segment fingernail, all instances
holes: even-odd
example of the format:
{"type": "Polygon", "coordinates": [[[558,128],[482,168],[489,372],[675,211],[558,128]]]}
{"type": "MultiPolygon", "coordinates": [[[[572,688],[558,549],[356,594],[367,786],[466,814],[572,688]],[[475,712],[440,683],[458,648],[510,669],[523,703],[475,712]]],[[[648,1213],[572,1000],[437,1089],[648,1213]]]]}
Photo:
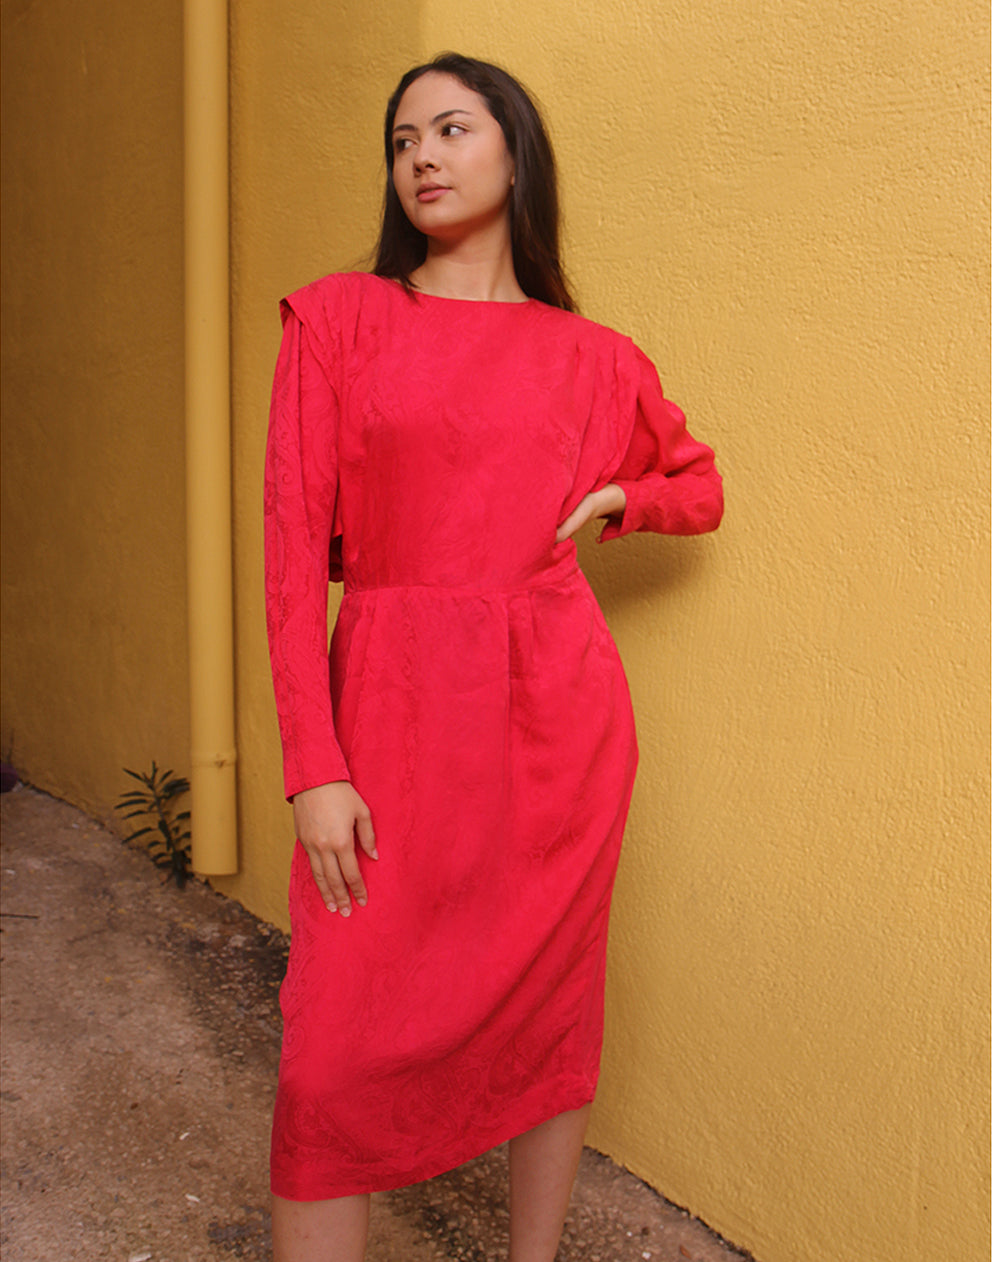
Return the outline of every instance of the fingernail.
{"type": "Polygon", "coordinates": [[[359,906],[364,907],[367,905],[367,897],[360,897],[356,899],[359,906]]]}
{"type": "Polygon", "coordinates": [[[375,860],[379,860],[379,854],[376,847],[371,853],[371,857],[375,860]]]}
{"type": "Polygon", "coordinates": [[[340,909],[340,914],[344,917],[350,916],[351,912],[351,906],[345,906],[340,909]]]}
{"type": "Polygon", "coordinates": [[[325,905],[330,912],[337,912],[337,908],[336,904],[330,902],[325,904],[325,905]]]}

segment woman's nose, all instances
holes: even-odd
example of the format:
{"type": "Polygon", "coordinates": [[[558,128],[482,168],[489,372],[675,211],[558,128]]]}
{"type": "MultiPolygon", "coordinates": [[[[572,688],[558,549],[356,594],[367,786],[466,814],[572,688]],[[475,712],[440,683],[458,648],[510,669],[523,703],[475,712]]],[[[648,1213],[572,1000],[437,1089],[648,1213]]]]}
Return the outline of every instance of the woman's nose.
{"type": "Polygon", "coordinates": [[[414,169],[418,174],[426,170],[437,170],[437,165],[433,158],[429,145],[421,144],[418,148],[414,158],[414,169]]]}

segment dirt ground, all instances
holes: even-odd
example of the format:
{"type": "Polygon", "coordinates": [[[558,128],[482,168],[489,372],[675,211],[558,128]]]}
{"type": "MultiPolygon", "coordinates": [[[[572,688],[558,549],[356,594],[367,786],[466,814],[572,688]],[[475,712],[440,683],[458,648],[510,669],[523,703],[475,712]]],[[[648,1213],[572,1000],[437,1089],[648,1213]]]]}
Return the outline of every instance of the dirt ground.
{"type": "MultiPolygon", "coordinates": [[[[266,1149],[280,1038],[277,994],[288,948],[285,937],[198,881],[182,891],[163,884],[147,856],[124,847],[110,831],[64,803],[20,786],[0,798],[2,833],[2,1220],[0,1240],[4,1262],[199,1262],[270,1258],[266,1149]]],[[[373,1198],[373,1223],[368,1262],[498,1262],[506,1257],[506,1154],[499,1148],[437,1180],[373,1198]]],[[[728,1262],[745,1257],[600,1154],[586,1150],[558,1262],[728,1262]]]]}

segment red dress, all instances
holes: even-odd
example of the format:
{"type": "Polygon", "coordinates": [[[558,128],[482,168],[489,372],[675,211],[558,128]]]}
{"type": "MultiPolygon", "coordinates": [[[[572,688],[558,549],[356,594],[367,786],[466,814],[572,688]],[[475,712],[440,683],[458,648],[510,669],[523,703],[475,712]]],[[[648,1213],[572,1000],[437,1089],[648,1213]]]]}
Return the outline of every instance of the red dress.
{"type": "Polygon", "coordinates": [[[273,673],[285,759],[285,793],[349,778],[371,809],[380,859],[360,859],[370,901],[346,919],[325,909],[298,844],[289,885],[293,943],[281,997],[285,1026],[272,1143],[272,1188],[279,1196],[306,1201],[396,1187],[438,1174],[594,1096],[599,1066],[608,909],[637,758],[631,707],[618,653],[569,542],[555,544],[555,529],[586,493],[614,480],[627,492],[624,518],[606,524],[604,539],[641,529],[693,535],[718,525],[723,497],[711,450],[688,436],[681,411],[664,399],[653,367],[627,338],[543,303],[470,302],[408,294],[393,280],[345,273],[312,284],[283,302],[284,335],[274,385],[266,475],[266,584],[273,673]],[[346,588],[327,657],[326,610],[328,575],[346,588]]]}

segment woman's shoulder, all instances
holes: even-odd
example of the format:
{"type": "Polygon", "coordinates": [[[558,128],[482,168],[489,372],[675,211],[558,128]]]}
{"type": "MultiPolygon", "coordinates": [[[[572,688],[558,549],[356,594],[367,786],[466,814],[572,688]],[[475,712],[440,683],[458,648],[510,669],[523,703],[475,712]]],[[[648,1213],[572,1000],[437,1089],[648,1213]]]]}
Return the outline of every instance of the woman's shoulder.
{"type": "Polygon", "coordinates": [[[613,344],[630,342],[629,338],[621,332],[576,311],[569,311],[541,303],[541,307],[550,323],[555,322],[563,329],[567,329],[574,336],[592,343],[613,344]]]}
{"type": "Polygon", "coordinates": [[[292,314],[304,326],[308,335],[328,357],[352,338],[357,327],[393,299],[390,291],[398,288],[394,283],[369,273],[353,271],[332,273],[311,282],[283,298],[280,305],[284,325],[292,314]]]}
{"type": "Polygon", "coordinates": [[[611,362],[620,370],[629,369],[642,354],[629,336],[583,315],[540,303],[544,323],[549,334],[556,335],[563,341],[574,344],[579,353],[591,355],[611,362]]]}
{"type": "Polygon", "coordinates": [[[313,281],[288,295],[281,301],[299,314],[306,310],[316,308],[329,312],[356,299],[360,299],[372,294],[383,296],[385,286],[393,287],[393,283],[370,273],[355,271],[331,273],[313,281]]]}

